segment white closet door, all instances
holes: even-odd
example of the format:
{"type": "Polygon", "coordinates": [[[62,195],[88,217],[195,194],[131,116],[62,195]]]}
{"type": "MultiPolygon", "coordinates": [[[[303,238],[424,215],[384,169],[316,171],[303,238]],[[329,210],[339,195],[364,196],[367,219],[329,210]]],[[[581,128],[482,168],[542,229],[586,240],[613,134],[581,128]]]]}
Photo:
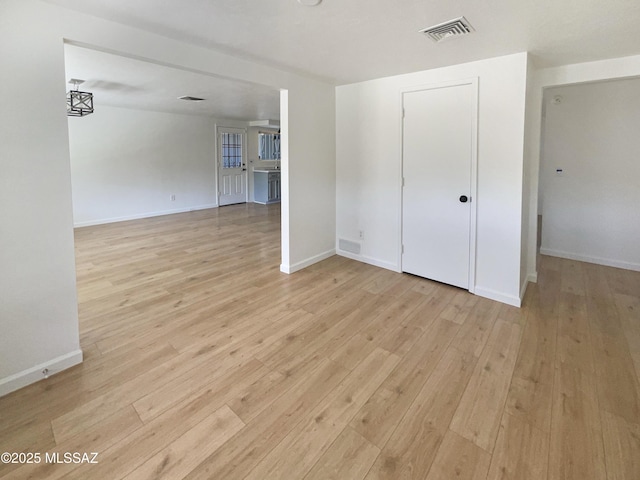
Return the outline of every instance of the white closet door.
{"type": "Polygon", "coordinates": [[[472,163],[475,152],[475,124],[477,89],[476,83],[470,83],[403,93],[404,120],[403,125],[403,242],[402,267],[403,271],[469,290],[470,277],[472,163]]]}

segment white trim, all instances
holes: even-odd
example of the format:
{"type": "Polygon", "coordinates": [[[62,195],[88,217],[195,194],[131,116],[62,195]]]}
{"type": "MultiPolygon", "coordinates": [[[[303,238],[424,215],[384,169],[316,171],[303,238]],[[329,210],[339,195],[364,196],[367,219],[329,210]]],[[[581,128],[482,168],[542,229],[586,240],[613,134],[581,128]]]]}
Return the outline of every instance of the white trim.
{"type": "Polygon", "coordinates": [[[473,103],[472,120],[472,140],[470,193],[471,201],[470,221],[469,260],[469,287],[468,289],[470,293],[475,293],[476,285],[476,263],[477,241],[477,207],[478,203],[477,194],[478,149],[479,99],[479,77],[472,78],[471,84],[474,88],[475,100],[473,103]]]}
{"type": "Polygon", "coordinates": [[[398,230],[397,259],[396,263],[399,271],[402,271],[402,259],[404,251],[403,237],[404,189],[404,185],[405,181],[404,176],[404,119],[405,115],[404,106],[404,98],[405,90],[401,89],[399,93],[399,123],[400,127],[398,130],[399,134],[398,143],[399,146],[398,177],[397,181],[400,186],[398,190],[399,220],[398,230]]]}
{"type": "Polygon", "coordinates": [[[36,382],[44,378],[42,371],[47,368],[49,376],[76,365],[82,363],[83,359],[83,351],[79,349],[64,355],[22,371],[0,380],[0,397],[36,382]]]}
{"type": "Polygon", "coordinates": [[[509,295],[489,289],[484,288],[476,286],[475,295],[486,298],[503,303],[517,307],[521,307],[521,299],[515,296],[509,295]]]}
{"type": "Polygon", "coordinates": [[[540,250],[540,254],[556,257],[579,261],[612,267],[635,271],[640,271],[640,264],[636,263],[613,259],[609,259],[574,253],[550,249],[542,248],[540,250]]]}
{"type": "Polygon", "coordinates": [[[281,243],[280,255],[281,259],[281,265],[289,265],[291,256],[290,253],[290,211],[289,198],[290,194],[289,181],[289,106],[289,91],[281,88],[280,93],[281,140],[281,180],[280,184],[281,188],[281,225],[280,229],[281,243]]]}
{"type": "Polygon", "coordinates": [[[404,87],[400,90],[401,96],[405,93],[417,92],[418,91],[429,90],[459,86],[478,83],[478,77],[476,76],[474,77],[469,77],[456,80],[451,80],[440,82],[431,83],[425,84],[420,84],[408,87],[404,87]]]}
{"type": "Polygon", "coordinates": [[[336,254],[340,256],[364,263],[396,272],[401,273],[401,271],[398,264],[393,264],[393,263],[380,260],[369,257],[356,254],[337,249],[336,254]]]}
{"type": "Polygon", "coordinates": [[[74,228],[106,224],[139,219],[148,218],[179,213],[184,213],[193,211],[202,210],[213,208],[217,208],[218,204],[207,204],[198,206],[167,210],[163,211],[151,212],[119,217],[115,217],[103,219],[80,222],[74,223],[74,228]]]}
{"type": "Polygon", "coordinates": [[[402,271],[403,240],[402,236],[403,228],[403,210],[404,172],[403,165],[404,156],[403,152],[404,122],[404,94],[418,91],[438,89],[466,85],[473,85],[475,96],[472,109],[472,139],[470,191],[471,199],[469,233],[469,266],[468,291],[476,294],[476,260],[477,238],[477,173],[478,151],[479,77],[472,77],[463,79],[416,86],[400,89],[400,120],[401,124],[400,133],[400,176],[399,180],[400,188],[400,210],[399,215],[400,221],[398,251],[397,271],[402,271]]]}
{"type": "Polygon", "coordinates": [[[528,274],[523,283],[521,287],[520,294],[520,299],[522,303],[522,299],[523,301],[526,293],[526,291],[529,283],[537,283],[537,273],[531,273],[533,274],[528,274]]]}
{"type": "Polygon", "coordinates": [[[335,255],[336,253],[335,248],[327,251],[291,265],[287,265],[283,264],[280,265],[280,271],[287,274],[291,274],[335,255]]]}
{"type": "Polygon", "coordinates": [[[525,279],[525,280],[522,285],[521,288],[519,296],[521,304],[524,299],[528,285],[528,279],[525,279]]]}

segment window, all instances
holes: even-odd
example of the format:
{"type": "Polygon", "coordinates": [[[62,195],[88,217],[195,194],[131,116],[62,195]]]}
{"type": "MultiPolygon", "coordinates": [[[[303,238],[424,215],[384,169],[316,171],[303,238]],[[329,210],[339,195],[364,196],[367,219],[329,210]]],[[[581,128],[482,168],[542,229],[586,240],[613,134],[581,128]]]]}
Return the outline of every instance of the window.
{"type": "Polygon", "coordinates": [[[228,133],[224,132],[221,134],[222,150],[222,168],[240,168],[242,165],[242,134],[238,133],[228,133]]]}
{"type": "Polygon", "coordinates": [[[262,160],[280,160],[281,156],[280,147],[280,133],[260,132],[258,133],[259,142],[258,157],[262,160]]]}

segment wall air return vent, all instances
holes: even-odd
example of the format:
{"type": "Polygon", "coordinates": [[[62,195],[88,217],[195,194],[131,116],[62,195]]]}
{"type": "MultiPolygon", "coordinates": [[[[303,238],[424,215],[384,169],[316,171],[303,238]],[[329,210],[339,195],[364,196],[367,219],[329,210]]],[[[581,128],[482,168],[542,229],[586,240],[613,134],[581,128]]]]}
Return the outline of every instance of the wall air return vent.
{"type": "Polygon", "coordinates": [[[339,239],[338,248],[343,251],[348,252],[359,255],[361,252],[361,244],[357,242],[350,241],[345,239],[339,239]]]}
{"type": "Polygon", "coordinates": [[[465,17],[461,17],[430,27],[418,31],[426,35],[436,42],[440,42],[449,38],[451,38],[469,34],[476,30],[468,22],[465,17]]]}
{"type": "Polygon", "coordinates": [[[196,102],[202,101],[206,99],[197,97],[190,96],[180,96],[182,97],[178,97],[178,99],[187,101],[196,102]]]}

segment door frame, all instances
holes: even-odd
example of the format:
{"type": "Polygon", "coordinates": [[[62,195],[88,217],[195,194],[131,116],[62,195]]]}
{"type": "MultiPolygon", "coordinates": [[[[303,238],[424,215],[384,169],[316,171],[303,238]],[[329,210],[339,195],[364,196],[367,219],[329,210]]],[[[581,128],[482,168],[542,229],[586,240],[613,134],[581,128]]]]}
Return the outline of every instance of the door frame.
{"type": "Polygon", "coordinates": [[[404,102],[405,94],[419,91],[434,90],[465,85],[469,85],[473,87],[474,98],[472,103],[471,176],[470,195],[471,201],[469,233],[469,284],[468,292],[475,293],[477,229],[477,171],[478,149],[478,126],[479,80],[477,76],[458,80],[425,84],[402,88],[399,93],[400,147],[399,202],[400,207],[399,216],[400,221],[398,249],[398,264],[402,273],[404,216],[404,102]]]}
{"type": "Polygon", "coordinates": [[[245,203],[249,202],[248,168],[247,165],[247,129],[238,127],[230,127],[222,125],[215,125],[215,181],[216,201],[217,207],[220,207],[221,186],[220,185],[221,154],[220,133],[238,133],[243,135],[242,146],[242,165],[244,170],[245,196],[245,203]]]}

